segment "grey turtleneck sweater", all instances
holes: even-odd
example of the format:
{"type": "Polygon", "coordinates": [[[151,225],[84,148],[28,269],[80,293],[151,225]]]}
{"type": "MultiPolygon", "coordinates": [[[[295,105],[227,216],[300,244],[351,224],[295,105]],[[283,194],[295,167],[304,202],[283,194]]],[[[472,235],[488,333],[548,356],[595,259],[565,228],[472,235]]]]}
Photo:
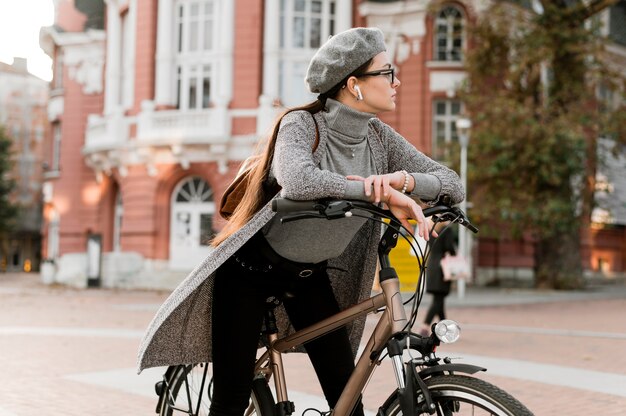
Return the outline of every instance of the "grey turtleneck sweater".
{"type": "MultiPolygon", "coordinates": [[[[280,255],[293,261],[308,263],[317,263],[340,255],[366,220],[361,218],[348,218],[329,221],[325,219],[310,219],[280,224],[280,215],[276,215],[263,229],[266,238],[272,248],[280,255]]],[[[368,122],[374,115],[357,111],[334,100],[328,99],[323,117],[327,125],[328,136],[325,155],[320,162],[320,169],[337,173],[343,176],[358,175],[366,177],[377,172],[367,140],[368,122]]],[[[348,181],[345,199],[365,199],[363,183],[356,181],[348,181]]]]}
{"type": "MultiPolygon", "coordinates": [[[[310,219],[281,224],[280,215],[276,215],[263,229],[264,235],[273,249],[282,256],[293,261],[308,263],[315,263],[339,256],[346,248],[366,219],[358,218],[348,218],[329,221],[325,219],[310,219]]],[[[344,176],[357,175],[364,177],[377,173],[367,137],[370,119],[374,118],[373,114],[360,112],[340,103],[328,98],[323,116],[327,126],[328,138],[326,144],[326,152],[319,165],[320,169],[330,171],[344,176]]],[[[426,200],[436,198],[440,190],[440,182],[435,176],[415,172],[413,175],[416,181],[415,189],[420,191],[418,196],[426,200]]],[[[366,200],[363,183],[359,181],[347,181],[344,198],[366,200]]]]}

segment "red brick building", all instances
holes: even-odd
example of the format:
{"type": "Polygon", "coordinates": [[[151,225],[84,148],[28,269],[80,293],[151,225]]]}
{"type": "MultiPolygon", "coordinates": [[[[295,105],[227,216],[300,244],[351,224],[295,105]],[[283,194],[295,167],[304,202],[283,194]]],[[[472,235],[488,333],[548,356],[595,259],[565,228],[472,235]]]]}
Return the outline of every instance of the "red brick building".
{"type": "Polygon", "coordinates": [[[42,169],[44,142],[48,130],[47,115],[47,107],[49,87],[47,82],[29,73],[27,69],[27,61],[23,58],[15,58],[12,65],[0,62],[0,124],[12,141],[12,157],[13,167],[9,177],[15,181],[16,186],[9,199],[19,207],[15,229],[8,235],[0,235],[0,271],[34,271],[39,269],[41,243],[40,229],[42,224],[41,212],[42,208],[42,169]]]}
{"type": "MultiPolygon", "coordinates": [[[[55,260],[55,280],[83,285],[87,274],[102,275],[105,285],[171,286],[208,254],[207,237],[223,225],[214,207],[244,158],[250,154],[282,108],[302,104],[315,98],[306,92],[303,80],[309,59],[329,35],[356,26],[378,26],[385,32],[390,52],[398,68],[402,84],[397,101],[399,110],[382,118],[425,153],[437,155],[437,146],[456,139],[455,121],[463,106],[454,93],[463,76],[463,54],[468,44],[464,27],[486,6],[484,1],[445,2],[436,7],[426,1],[284,0],[57,0],[56,25],[41,30],[41,45],[55,61],[49,113],[52,124],[44,226],[44,256],[55,260]]],[[[525,254],[513,256],[508,267],[528,269],[525,254]]]]}

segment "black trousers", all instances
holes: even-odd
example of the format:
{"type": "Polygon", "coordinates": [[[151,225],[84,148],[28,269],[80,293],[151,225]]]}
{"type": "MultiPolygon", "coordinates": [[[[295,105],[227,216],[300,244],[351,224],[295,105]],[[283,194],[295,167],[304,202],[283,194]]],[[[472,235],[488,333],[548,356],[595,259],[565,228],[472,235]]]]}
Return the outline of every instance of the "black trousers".
{"type": "Polygon", "coordinates": [[[426,316],[423,322],[428,325],[432,322],[435,316],[439,316],[440,320],[446,319],[445,312],[445,297],[448,295],[445,293],[433,293],[432,302],[429,308],[426,316]]]}
{"type": "MultiPolygon", "coordinates": [[[[210,416],[241,416],[247,407],[250,398],[254,367],[266,300],[270,296],[280,296],[288,291],[290,297],[283,298],[283,303],[295,329],[302,329],[340,311],[332,290],[328,276],[324,268],[317,270],[310,276],[303,278],[293,273],[293,269],[285,270],[278,265],[268,261],[260,252],[258,245],[268,244],[262,239],[256,238],[217,270],[214,291],[214,301],[212,306],[213,384],[213,398],[210,410],[210,416]],[[268,263],[273,266],[269,270],[268,263]]],[[[354,359],[346,328],[341,328],[304,345],[312,363],[329,406],[334,407],[354,368],[354,359]]],[[[362,406],[360,402],[353,415],[363,415],[362,406]]]]}

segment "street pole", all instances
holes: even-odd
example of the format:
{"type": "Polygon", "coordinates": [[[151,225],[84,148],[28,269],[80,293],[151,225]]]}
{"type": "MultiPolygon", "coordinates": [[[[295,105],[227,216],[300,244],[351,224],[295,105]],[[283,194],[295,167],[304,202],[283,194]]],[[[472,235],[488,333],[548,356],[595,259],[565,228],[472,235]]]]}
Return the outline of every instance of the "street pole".
{"type": "MultiPolygon", "coordinates": [[[[459,136],[459,140],[461,148],[460,159],[460,178],[466,193],[466,197],[460,204],[460,208],[463,212],[467,211],[467,150],[469,142],[469,130],[471,127],[471,121],[466,118],[459,118],[456,122],[457,131],[459,136]]],[[[460,255],[469,260],[467,238],[467,229],[463,226],[459,226],[459,242],[458,246],[460,255]]],[[[457,290],[458,298],[462,299],[465,295],[466,282],[463,278],[457,281],[457,290]]]]}

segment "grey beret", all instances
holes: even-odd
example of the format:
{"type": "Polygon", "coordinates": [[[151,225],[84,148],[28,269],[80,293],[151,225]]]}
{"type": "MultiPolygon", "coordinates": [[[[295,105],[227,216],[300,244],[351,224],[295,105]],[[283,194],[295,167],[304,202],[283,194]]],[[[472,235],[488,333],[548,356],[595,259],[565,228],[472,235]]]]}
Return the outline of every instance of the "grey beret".
{"type": "Polygon", "coordinates": [[[382,31],[377,28],[353,28],[333,36],[320,47],[310,62],[305,80],[310,92],[320,94],[327,92],[355,70],[378,54],[386,50],[382,31]]]}

